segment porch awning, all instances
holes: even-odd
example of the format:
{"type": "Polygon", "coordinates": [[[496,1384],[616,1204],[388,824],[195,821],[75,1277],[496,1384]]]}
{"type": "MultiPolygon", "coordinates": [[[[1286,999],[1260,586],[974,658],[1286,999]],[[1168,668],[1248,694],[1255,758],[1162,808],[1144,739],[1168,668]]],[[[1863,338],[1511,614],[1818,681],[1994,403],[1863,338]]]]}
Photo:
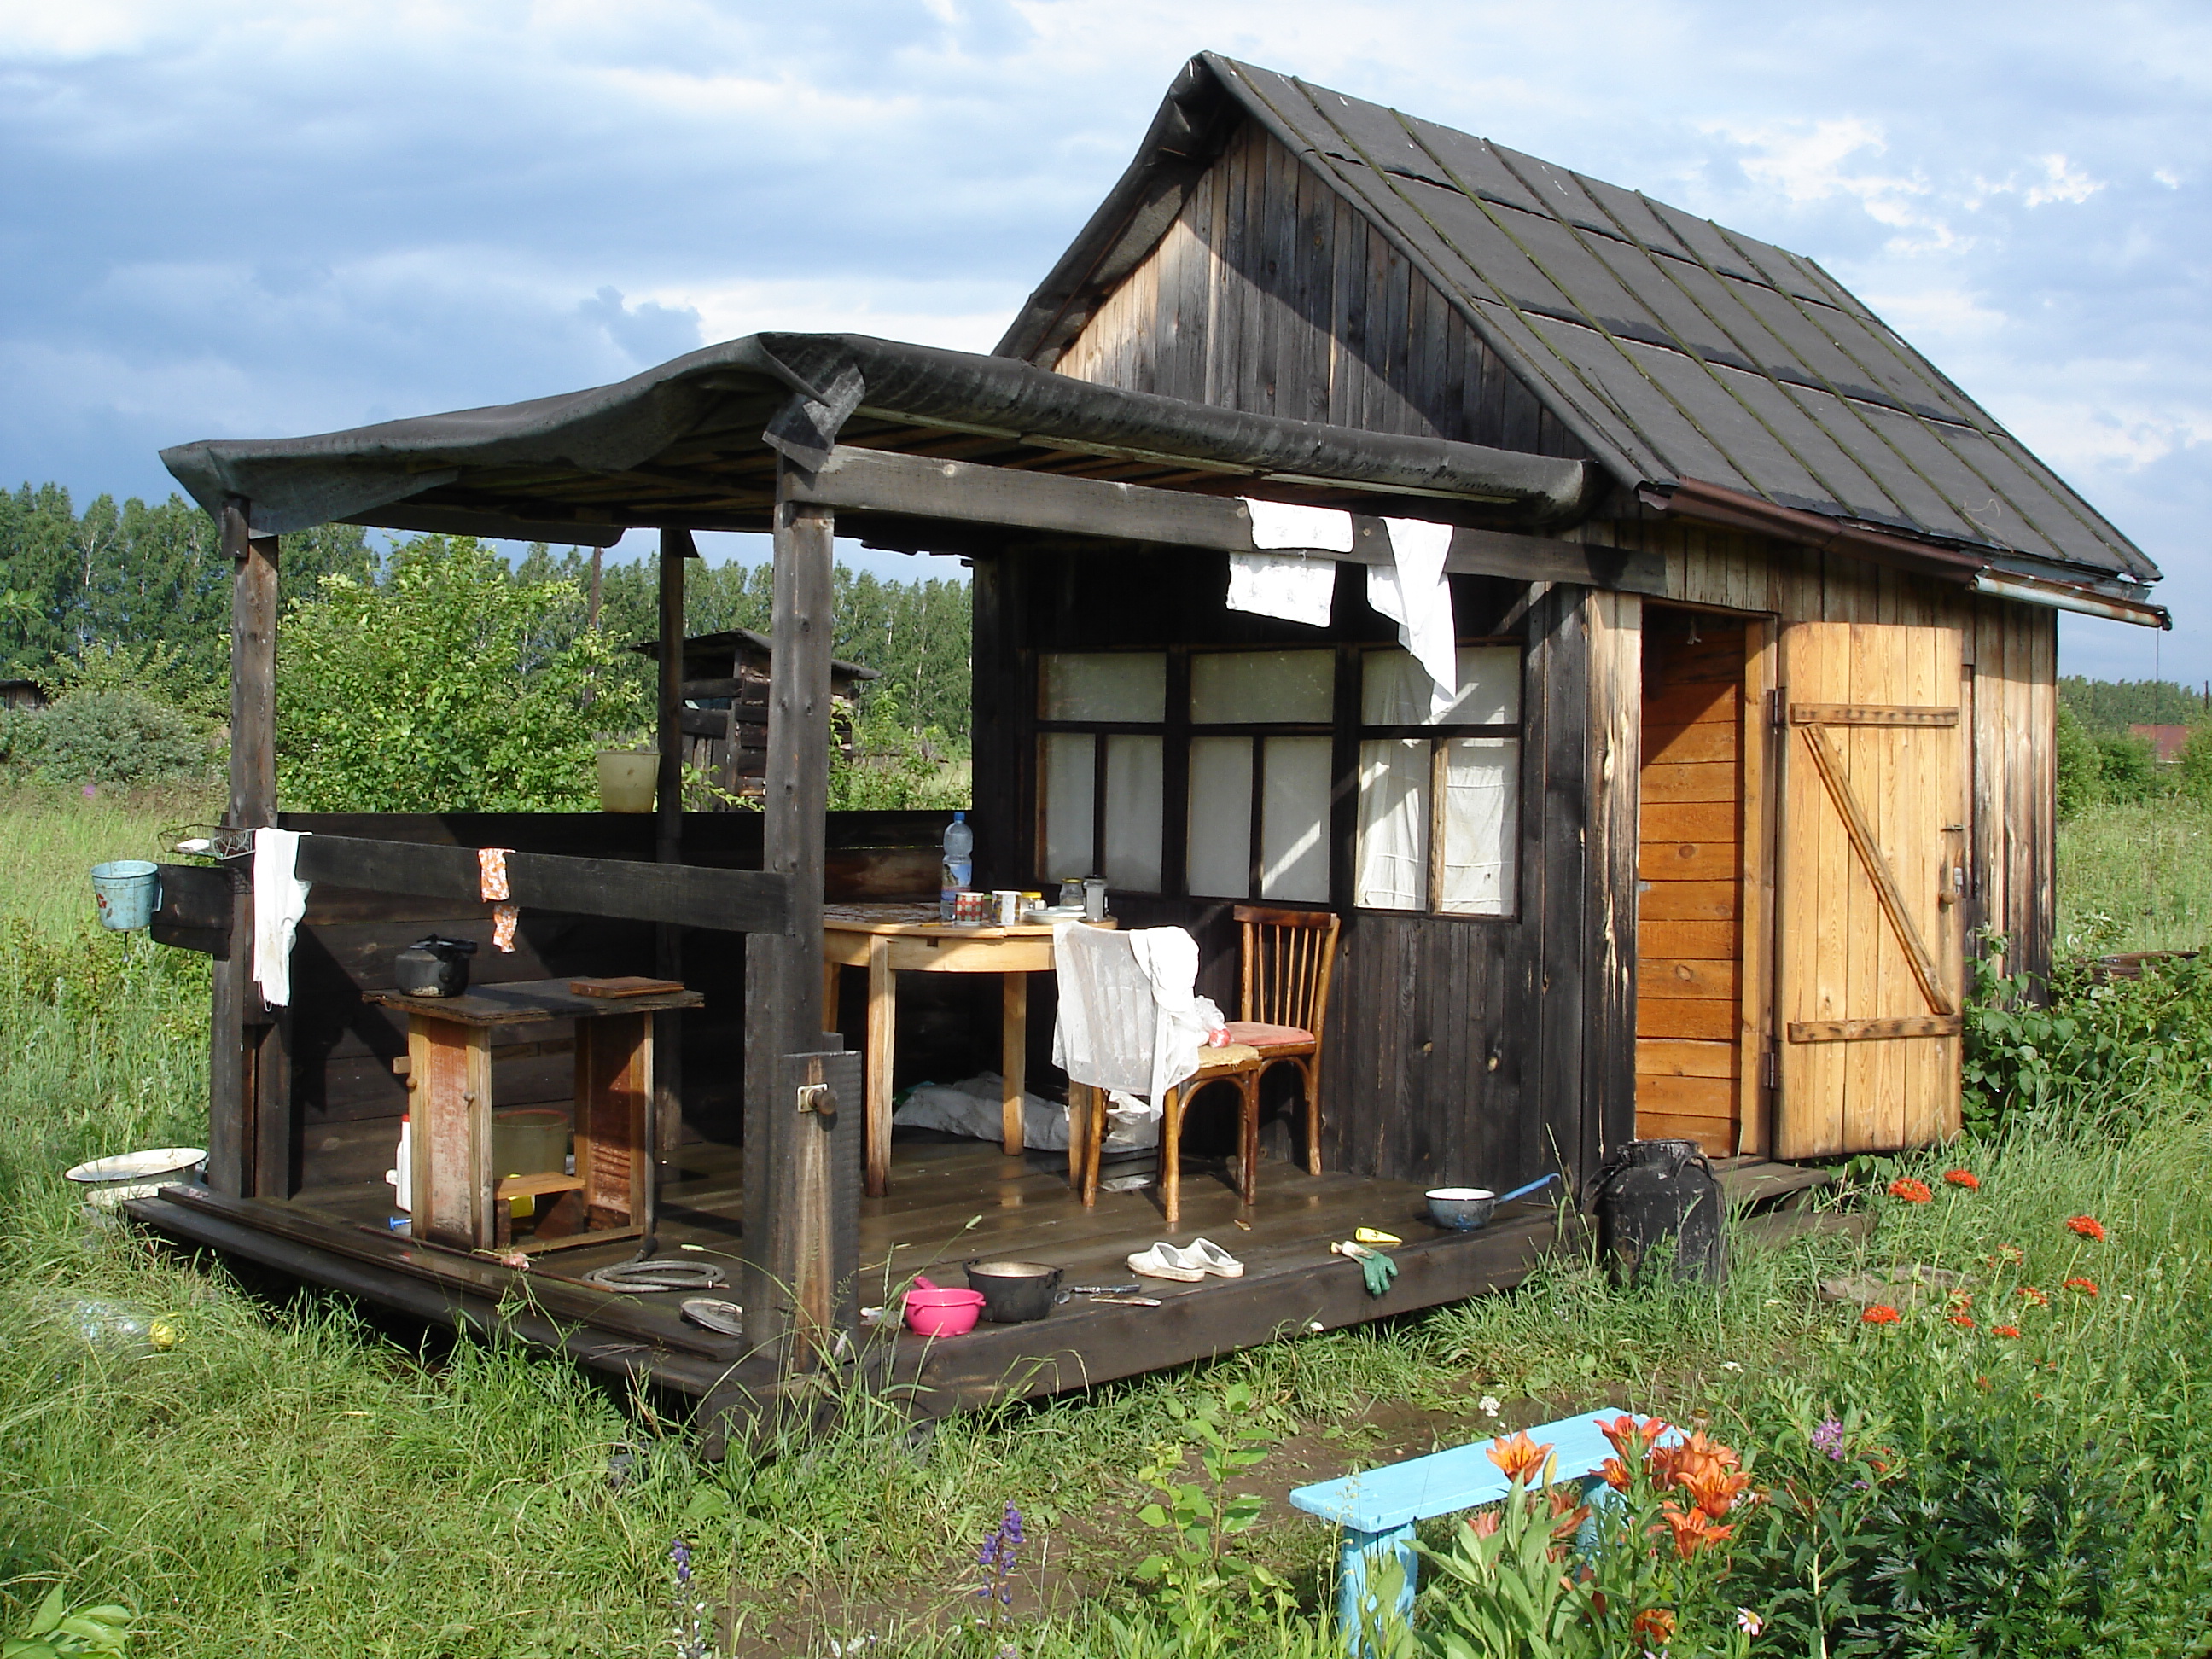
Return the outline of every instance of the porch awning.
{"type": "Polygon", "coordinates": [[[1588,464],[1436,439],[1376,433],[1205,405],[1079,380],[1018,362],[846,334],[758,334],[700,349],[619,383],[567,394],[288,440],[205,440],[161,452],[171,473],[212,514],[228,495],[247,499],[254,532],[276,534],[339,520],[387,528],[607,545],[630,526],[760,531],[769,526],[778,453],[814,469],[836,444],[1211,494],[1267,494],[1345,506],[1375,491],[1429,497],[1432,515],[1504,527],[1536,527],[1582,517],[1606,481],[1588,464]]]}

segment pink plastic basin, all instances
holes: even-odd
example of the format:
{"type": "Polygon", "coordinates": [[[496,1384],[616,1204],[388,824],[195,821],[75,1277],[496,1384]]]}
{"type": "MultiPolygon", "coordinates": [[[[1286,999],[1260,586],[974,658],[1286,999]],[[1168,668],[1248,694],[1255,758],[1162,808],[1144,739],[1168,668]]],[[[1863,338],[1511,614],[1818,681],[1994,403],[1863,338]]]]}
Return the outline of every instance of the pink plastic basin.
{"type": "Polygon", "coordinates": [[[979,1292],[969,1289],[937,1286],[925,1277],[917,1276],[915,1285],[904,1297],[904,1322],[918,1334],[932,1338],[954,1336],[971,1332],[978,1322],[985,1297],[979,1292]]]}

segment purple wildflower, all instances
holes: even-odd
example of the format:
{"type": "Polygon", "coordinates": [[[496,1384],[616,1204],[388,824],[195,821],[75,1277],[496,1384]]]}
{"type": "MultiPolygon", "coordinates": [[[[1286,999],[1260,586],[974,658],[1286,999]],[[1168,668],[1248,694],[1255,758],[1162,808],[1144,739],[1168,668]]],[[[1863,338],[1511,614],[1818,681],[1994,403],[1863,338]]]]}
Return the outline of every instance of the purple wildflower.
{"type": "Polygon", "coordinates": [[[1824,1454],[1832,1461],[1843,1461],[1844,1457],[1843,1425],[1838,1419],[1832,1417],[1824,1419],[1812,1432],[1811,1443],[1815,1450],[1824,1454]]]}
{"type": "Polygon", "coordinates": [[[1010,1501],[1006,1506],[1001,1530],[1006,1540],[1011,1545],[1020,1545],[1024,1540],[1021,1514],[1018,1509],[1010,1501]]]}
{"type": "Polygon", "coordinates": [[[668,1557],[675,1565],[677,1580],[679,1585],[688,1585],[690,1578],[691,1548],[687,1540],[678,1538],[673,1540],[668,1557]]]}

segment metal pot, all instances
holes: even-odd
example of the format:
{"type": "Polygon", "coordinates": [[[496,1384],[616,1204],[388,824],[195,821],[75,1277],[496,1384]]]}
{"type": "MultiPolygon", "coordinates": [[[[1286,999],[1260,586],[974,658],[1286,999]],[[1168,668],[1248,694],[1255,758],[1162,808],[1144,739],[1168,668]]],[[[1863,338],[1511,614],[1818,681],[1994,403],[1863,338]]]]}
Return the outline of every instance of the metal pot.
{"type": "Polygon", "coordinates": [[[418,940],[395,956],[394,979],[397,989],[404,994],[432,998],[447,998],[460,995],[469,983],[469,958],[478,948],[474,940],[450,939],[433,934],[418,940]]]}
{"type": "Polygon", "coordinates": [[[1625,1283],[1641,1274],[1650,1249],[1664,1241],[1672,1247],[1672,1277],[1720,1284],[1726,1277],[1723,1227],[1724,1195],[1717,1173],[1695,1141],[1660,1138],[1631,1142],[1599,1173],[1594,1183],[1601,1252],[1610,1261],[1614,1278],[1625,1283]]]}
{"type": "Polygon", "coordinates": [[[971,1261],[965,1265],[970,1288],[983,1296],[983,1316],[994,1323],[1028,1322],[1046,1317],[1058,1301],[1064,1269],[1042,1263],[1005,1261],[971,1261]]]}

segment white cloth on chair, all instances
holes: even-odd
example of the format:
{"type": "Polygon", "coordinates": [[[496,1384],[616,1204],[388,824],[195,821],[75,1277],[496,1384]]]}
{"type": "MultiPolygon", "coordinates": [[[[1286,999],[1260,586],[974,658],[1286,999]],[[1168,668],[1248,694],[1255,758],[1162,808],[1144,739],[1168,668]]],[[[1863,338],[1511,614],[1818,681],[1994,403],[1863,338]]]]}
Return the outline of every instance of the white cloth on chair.
{"type": "Polygon", "coordinates": [[[255,831],[253,847],[253,975],[266,1006],[289,1006],[290,988],[289,960],[298,925],[303,915],[311,885],[295,876],[301,833],[262,827],[255,831]]]}
{"type": "Polygon", "coordinates": [[[1052,1057],[1073,1082],[1106,1090],[1116,1105],[1158,1118],[1167,1091],[1197,1072],[1202,1049],[1224,1023],[1218,1006],[1194,993],[1199,956],[1195,939],[1176,927],[1116,932],[1066,921],[1054,930],[1054,963],[1059,996],[1052,1057]]]}

